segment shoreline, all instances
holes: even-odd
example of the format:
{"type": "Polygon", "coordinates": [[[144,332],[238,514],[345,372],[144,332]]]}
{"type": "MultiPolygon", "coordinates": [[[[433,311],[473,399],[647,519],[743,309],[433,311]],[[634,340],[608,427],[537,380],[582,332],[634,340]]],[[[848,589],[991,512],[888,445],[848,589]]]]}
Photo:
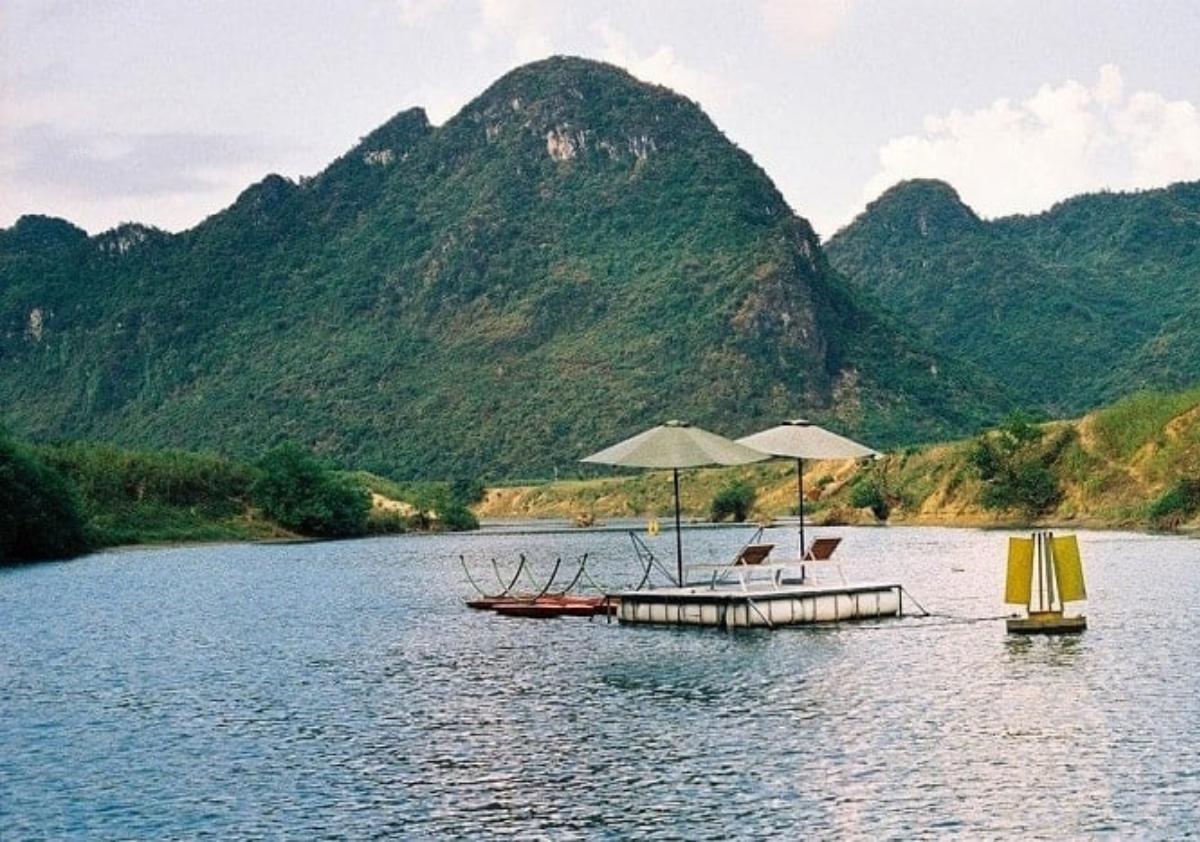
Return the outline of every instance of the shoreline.
{"type": "MultiPolygon", "coordinates": [[[[96,550],[92,554],[114,553],[161,549],[182,549],[198,547],[262,545],[271,546],[360,541],[383,538],[403,539],[455,535],[469,536],[514,535],[598,534],[629,531],[644,532],[644,525],[601,525],[590,527],[576,527],[564,524],[564,519],[555,517],[529,517],[519,519],[481,520],[480,529],[461,533],[429,531],[370,535],[341,538],[298,538],[163,542],[151,542],[117,545],[96,550]]],[[[850,528],[885,529],[896,527],[956,529],[1001,532],[1072,529],[1090,532],[1130,533],[1151,537],[1170,537],[1200,540],[1200,529],[1193,527],[1171,530],[1157,530],[1143,526],[1103,524],[1091,521],[1065,521],[1026,523],[963,522],[900,519],[888,522],[827,524],[806,520],[805,527],[810,530],[850,528]]],[[[796,527],[795,522],[784,519],[766,524],[749,521],[743,523],[700,521],[682,523],[682,530],[780,528],[796,527]]],[[[661,524],[662,535],[673,532],[674,524],[661,524]]],[[[47,561],[68,561],[72,559],[52,559],[47,561]]]]}
{"type": "MultiPolygon", "coordinates": [[[[482,521],[480,529],[461,533],[428,531],[369,535],[341,538],[216,539],[212,541],[194,540],[131,543],[102,547],[75,557],[0,562],[0,570],[43,564],[67,563],[96,555],[121,554],[157,550],[171,550],[228,546],[278,546],[360,541],[383,538],[424,538],[441,535],[482,536],[508,535],[525,536],[573,534],[593,534],[644,530],[644,525],[580,527],[563,525],[563,518],[532,517],[519,519],[507,519],[502,526],[494,521],[482,521]]],[[[890,522],[827,524],[806,520],[806,529],[866,528],[870,529],[905,528],[931,528],[1006,532],[1069,529],[1098,533],[1125,533],[1149,537],[1200,540],[1200,529],[1190,527],[1172,530],[1158,530],[1132,525],[1106,525],[1088,521],[1023,523],[973,523],[920,520],[898,520],[890,522]]],[[[702,521],[682,524],[683,530],[720,529],[789,528],[796,524],[785,520],[764,524],[749,521],[740,523],[702,521]]],[[[673,532],[674,524],[661,526],[662,535],[673,532]]]]}

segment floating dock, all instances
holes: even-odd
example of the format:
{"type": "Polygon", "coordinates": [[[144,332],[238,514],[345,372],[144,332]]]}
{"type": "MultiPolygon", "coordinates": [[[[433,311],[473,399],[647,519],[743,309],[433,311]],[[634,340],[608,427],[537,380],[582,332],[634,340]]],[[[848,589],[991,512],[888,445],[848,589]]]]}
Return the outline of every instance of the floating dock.
{"type": "Polygon", "coordinates": [[[727,629],[760,627],[764,628],[900,616],[903,609],[902,587],[897,583],[857,583],[841,585],[784,585],[777,587],[679,587],[620,592],[609,597],[617,604],[616,617],[623,623],[709,626],[727,629]]]}

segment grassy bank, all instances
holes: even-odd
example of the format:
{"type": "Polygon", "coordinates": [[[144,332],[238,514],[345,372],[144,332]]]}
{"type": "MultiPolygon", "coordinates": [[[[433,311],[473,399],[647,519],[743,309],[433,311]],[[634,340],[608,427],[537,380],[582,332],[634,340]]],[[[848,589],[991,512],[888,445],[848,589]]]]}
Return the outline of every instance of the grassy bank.
{"type": "Polygon", "coordinates": [[[256,540],[301,537],[349,537],[416,530],[469,529],[478,525],[450,483],[427,483],[417,487],[401,486],[371,474],[331,470],[300,448],[284,445],[269,452],[253,465],[215,455],[175,451],[130,451],[97,443],[34,444],[18,441],[0,431],[0,563],[66,557],[90,550],[122,545],[256,540]]]}
{"type": "MultiPolygon", "coordinates": [[[[806,463],[807,514],[820,523],[877,523],[883,513],[890,522],[939,525],[997,526],[1036,523],[1100,527],[1191,529],[1200,528],[1200,389],[1174,394],[1141,393],[1077,420],[1028,425],[1035,433],[1016,432],[1017,441],[1010,442],[1008,432],[893,453],[874,463],[806,463]],[[979,465],[998,452],[1004,463],[989,480],[979,465]]],[[[560,517],[665,517],[673,510],[670,472],[645,472],[626,476],[489,489],[476,513],[485,518],[560,517]]],[[[690,518],[706,518],[715,494],[735,480],[747,480],[758,490],[752,518],[765,519],[793,512],[796,506],[795,463],[779,460],[747,467],[688,471],[681,487],[683,509],[690,518]]]]}
{"type": "Polygon", "coordinates": [[[103,444],[74,443],[56,446],[40,446],[35,449],[44,461],[72,481],[79,490],[90,547],[103,547],[137,543],[188,542],[292,537],[296,534],[269,519],[249,503],[253,473],[249,466],[211,455],[173,451],[155,452],[126,451],[103,444]]]}

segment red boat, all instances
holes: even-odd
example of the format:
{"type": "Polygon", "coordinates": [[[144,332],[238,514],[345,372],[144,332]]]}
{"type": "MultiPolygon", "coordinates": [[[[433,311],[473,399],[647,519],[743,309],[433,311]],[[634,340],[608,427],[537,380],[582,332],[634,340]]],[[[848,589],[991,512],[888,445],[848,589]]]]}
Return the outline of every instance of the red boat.
{"type": "Polygon", "coordinates": [[[493,607],[497,614],[509,616],[544,618],[566,616],[589,617],[594,616],[595,608],[589,604],[572,603],[571,602],[522,602],[502,603],[493,607]]]}
{"type": "Polygon", "coordinates": [[[593,616],[615,613],[615,606],[600,596],[585,596],[573,594],[556,594],[532,598],[510,597],[487,597],[466,602],[470,608],[491,610],[509,616],[544,617],[571,616],[593,616]]]}
{"type": "Polygon", "coordinates": [[[467,600],[466,605],[470,608],[480,610],[487,610],[494,609],[498,604],[516,601],[514,597],[486,597],[473,600],[467,600]]]}

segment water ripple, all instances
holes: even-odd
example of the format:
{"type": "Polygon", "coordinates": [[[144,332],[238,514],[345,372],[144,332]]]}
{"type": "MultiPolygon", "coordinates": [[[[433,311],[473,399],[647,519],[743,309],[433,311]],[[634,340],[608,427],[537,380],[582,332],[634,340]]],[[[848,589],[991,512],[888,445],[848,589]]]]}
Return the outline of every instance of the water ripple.
{"type": "MultiPolygon", "coordinates": [[[[927,836],[1183,836],[1195,830],[1200,799],[1197,613],[1200,608],[1200,555],[1195,541],[1108,533],[1082,536],[1091,593],[1089,632],[1077,639],[1009,639],[1000,622],[948,625],[917,621],[745,633],[616,626],[600,620],[533,621],[469,612],[459,602],[469,589],[455,558],[511,560],[524,551],[543,576],[556,557],[593,553],[597,579],[615,583],[636,575],[621,535],[422,537],[278,547],[234,546],[110,553],[76,562],[0,571],[0,827],[5,838],[291,836],[672,839],[716,835],[927,836]]],[[[999,614],[1005,533],[923,529],[843,529],[848,574],[902,581],[931,611],[980,615],[999,614]]],[[[723,530],[686,535],[697,556],[729,557],[747,534],[723,530]]]]}

